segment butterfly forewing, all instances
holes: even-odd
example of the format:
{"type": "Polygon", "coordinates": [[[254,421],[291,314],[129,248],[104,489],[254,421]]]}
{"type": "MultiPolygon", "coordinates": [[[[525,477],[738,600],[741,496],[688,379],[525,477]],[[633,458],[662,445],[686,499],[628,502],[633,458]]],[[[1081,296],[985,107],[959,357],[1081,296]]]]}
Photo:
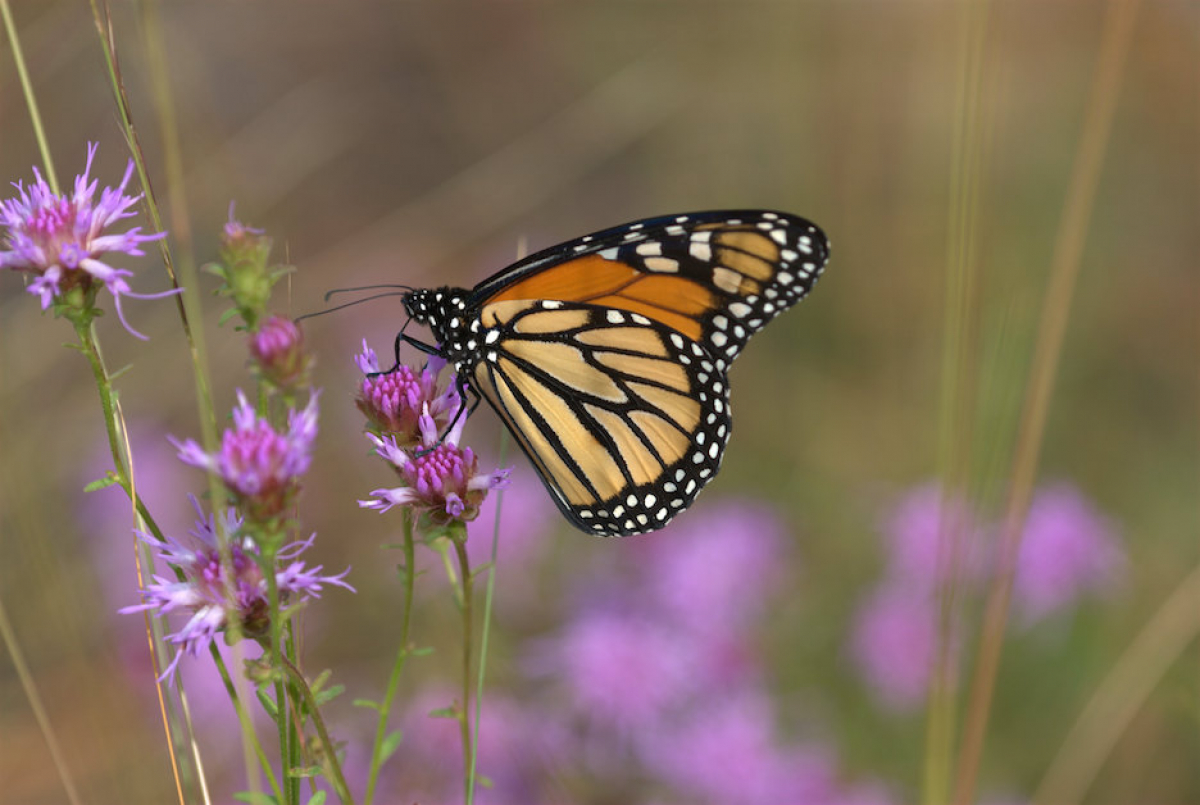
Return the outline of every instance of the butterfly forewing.
{"type": "Polygon", "coordinates": [[[660,527],[685,508],[718,469],[730,429],[727,383],[707,349],[643,315],[578,303],[503,301],[482,307],[481,320],[499,333],[470,374],[473,384],[506,421],[567,517],[581,529],[603,536],[635,534],[660,527]]]}
{"type": "Polygon", "coordinates": [[[711,349],[714,357],[727,363],[737,356],[751,335],[810,291],[828,259],[828,242],[821,230],[807,220],[784,213],[760,211],[735,211],[685,214],[632,223],[572,241],[534,255],[479,285],[472,298],[488,302],[550,299],[588,303],[644,315],[711,349]]]}

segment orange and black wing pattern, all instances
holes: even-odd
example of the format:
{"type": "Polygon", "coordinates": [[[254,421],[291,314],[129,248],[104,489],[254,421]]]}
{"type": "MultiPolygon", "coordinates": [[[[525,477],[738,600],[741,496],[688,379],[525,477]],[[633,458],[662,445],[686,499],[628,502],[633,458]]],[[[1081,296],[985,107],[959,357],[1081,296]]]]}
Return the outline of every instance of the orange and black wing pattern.
{"type": "Polygon", "coordinates": [[[691,213],[633,222],[553,247],[512,265],[469,291],[447,288],[406,294],[406,308],[416,320],[429,324],[440,344],[436,352],[454,364],[459,375],[498,412],[538,472],[563,514],[582,531],[602,536],[624,536],[656,530],[687,508],[719,469],[731,429],[727,370],[752,335],[809,292],[828,260],[829,243],[818,227],[794,215],[760,210],[691,213]]]}

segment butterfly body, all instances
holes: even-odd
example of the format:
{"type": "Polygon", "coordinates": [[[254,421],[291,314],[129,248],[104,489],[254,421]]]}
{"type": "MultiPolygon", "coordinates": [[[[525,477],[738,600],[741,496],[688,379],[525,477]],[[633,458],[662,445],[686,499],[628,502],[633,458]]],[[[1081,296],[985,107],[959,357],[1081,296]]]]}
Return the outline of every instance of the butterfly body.
{"type": "Polygon", "coordinates": [[[472,288],[417,289],[403,296],[409,317],[430,327],[438,346],[425,348],[452,363],[460,379],[498,412],[534,465],[564,515],[582,531],[602,536],[622,536],[656,530],[687,508],[719,469],[731,427],[727,370],[751,336],[808,292],[828,260],[828,242],[817,226],[793,215],[764,211],[727,211],[678,215],[635,222],[577,239],[528,257],[472,288]]]}

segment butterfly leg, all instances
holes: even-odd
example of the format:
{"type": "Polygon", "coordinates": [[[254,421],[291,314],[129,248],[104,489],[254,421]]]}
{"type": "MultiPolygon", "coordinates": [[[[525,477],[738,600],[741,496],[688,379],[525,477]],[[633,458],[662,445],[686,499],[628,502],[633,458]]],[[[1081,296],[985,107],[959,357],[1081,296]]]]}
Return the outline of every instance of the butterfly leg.
{"type": "Polygon", "coordinates": [[[470,417],[478,407],[482,399],[478,392],[466,382],[465,376],[455,374],[456,389],[459,397],[459,405],[454,415],[445,429],[440,434],[435,444],[417,451],[415,456],[419,457],[430,453],[443,443],[449,434],[457,425],[460,419],[470,417]],[[468,395],[473,398],[468,409],[467,400],[468,395]]]}
{"type": "Polygon", "coordinates": [[[368,377],[372,377],[394,373],[401,365],[400,353],[402,344],[406,343],[421,352],[426,354],[440,357],[442,353],[438,347],[425,343],[405,334],[402,330],[396,336],[394,343],[394,363],[392,367],[384,371],[369,373],[368,377]]]}

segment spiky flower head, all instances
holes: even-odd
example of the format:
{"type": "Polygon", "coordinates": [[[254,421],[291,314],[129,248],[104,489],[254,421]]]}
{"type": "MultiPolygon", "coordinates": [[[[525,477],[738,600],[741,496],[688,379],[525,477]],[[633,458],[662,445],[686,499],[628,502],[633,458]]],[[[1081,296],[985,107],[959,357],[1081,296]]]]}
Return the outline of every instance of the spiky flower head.
{"type": "Polygon", "coordinates": [[[501,469],[485,474],[478,473],[478,458],[471,449],[459,446],[464,417],[440,440],[436,422],[426,412],[418,419],[421,438],[418,449],[405,449],[399,446],[394,438],[368,433],[368,437],[376,447],[376,452],[392,465],[402,482],[400,487],[377,489],[372,492],[373,500],[359,500],[359,506],[383,512],[395,506],[412,506],[420,519],[424,518],[431,526],[446,526],[456,521],[467,522],[476,518],[481,504],[490,490],[501,488],[507,484],[511,469],[501,469]]]}
{"type": "MultiPolygon", "coordinates": [[[[122,615],[152,609],[164,615],[177,610],[189,613],[191,617],[182,628],[166,638],[180,648],[160,679],[172,677],[183,655],[198,656],[207,649],[218,633],[226,631],[231,623],[237,623],[241,635],[261,640],[270,634],[268,587],[257,545],[248,537],[239,535],[243,520],[230,508],[223,518],[224,531],[229,537],[230,564],[222,563],[218,545],[215,518],[204,513],[196,499],[191,497],[198,518],[186,542],[170,539],[165,544],[140,531],[139,536],[154,548],[162,560],[182,573],[183,580],[155,575],[153,582],[141,591],[143,603],[119,609],[122,615]]],[[[319,596],[324,585],[331,584],[355,591],[344,579],[350,568],[337,575],[323,575],[321,566],[308,567],[297,558],[314,543],[315,535],[285,546],[278,552],[274,572],[282,608],[319,596]]]]}
{"type": "Polygon", "coordinates": [[[439,375],[446,365],[444,360],[432,355],[420,372],[409,366],[400,364],[394,371],[382,373],[375,353],[363,339],[363,351],[355,356],[355,362],[364,375],[355,402],[368,421],[368,429],[381,436],[390,437],[400,448],[418,447],[422,440],[420,418],[427,412],[439,432],[449,426],[452,418],[461,414],[461,420],[466,418],[453,373],[444,389],[439,389],[439,375]]]}
{"type": "Polygon", "coordinates": [[[135,166],[131,159],[118,187],[105,187],[97,198],[98,180],[89,178],[97,144],[89,143],[85,170],[76,177],[72,194],[56,195],[35,166],[33,184],[13,183],[19,196],[0,202],[0,224],[7,228],[4,251],[0,251],[0,267],[33,275],[27,290],[40,298],[43,311],[54,305],[56,314],[70,316],[86,323],[100,313],[93,303],[101,286],[111,293],[118,316],[126,330],[136,337],[146,338],[127,323],[121,304],[122,297],[153,299],[177,293],[178,289],[156,294],[134,293],[126,280],[134,272],[116,267],[100,258],[113,252],[142,257],[141,244],[165,237],[165,231],[145,236],[137,226],[122,232],[109,231],[121,221],[137,214],[131,209],[143,196],[125,193],[135,166]]]}
{"type": "Polygon", "coordinates": [[[278,432],[267,419],[260,417],[239,389],[238,404],[233,413],[234,426],[224,432],[220,449],[213,453],[206,452],[192,439],[183,444],[173,440],[183,462],[217,473],[233,497],[234,503],[255,522],[266,523],[278,518],[288,509],[300,487],[299,479],[309,467],[312,447],[317,431],[317,403],[319,392],[313,393],[305,410],[289,410],[287,432],[278,432]]]}
{"type": "Polygon", "coordinates": [[[254,360],[254,364],[260,374],[279,389],[291,390],[306,385],[313,360],[312,356],[305,348],[302,330],[292,319],[272,314],[250,337],[249,350],[254,360]]]}

